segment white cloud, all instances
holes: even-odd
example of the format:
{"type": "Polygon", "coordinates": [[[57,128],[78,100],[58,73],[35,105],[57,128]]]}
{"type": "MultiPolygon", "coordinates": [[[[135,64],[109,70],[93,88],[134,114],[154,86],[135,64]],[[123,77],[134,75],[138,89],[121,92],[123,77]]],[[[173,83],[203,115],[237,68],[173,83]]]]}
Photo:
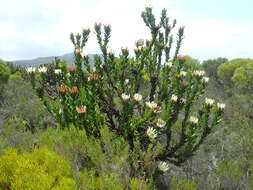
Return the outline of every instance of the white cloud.
{"type": "Polygon", "coordinates": [[[186,20],[185,39],[183,48],[183,52],[184,52],[200,59],[216,58],[220,56],[229,58],[229,59],[241,57],[253,57],[251,46],[253,42],[253,38],[252,34],[253,30],[253,25],[245,24],[235,24],[227,23],[220,21],[216,19],[204,18],[198,19],[186,20]]]}
{"type": "MultiPolygon", "coordinates": [[[[77,0],[73,1],[67,0],[45,0],[41,1],[27,0],[10,0],[0,4],[0,27],[5,29],[1,30],[0,41],[0,57],[6,59],[13,59],[32,58],[40,56],[59,55],[73,51],[73,47],[69,39],[70,32],[81,32],[82,28],[91,28],[92,30],[87,46],[85,49],[88,53],[99,53],[93,27],[95,22],[99,22],[112,25],[112,35],[109,47],[119,52],[121,46],[126,47],[133,48],[135,40],[149,37],[149,32],[144,24],[140,15],[144,9],[144,5],[151,3],[145,0],[127,0],[123,1],[113,0],[98,0],[94,1],[86,0],[77,0]]],[[[238,57],[252,57],[250,50],[251,45],[253,42],[253,25],[226,23],[216,18],[194,18],[187,15],[179,8],[175,8],[173,4],[179,0],[157,0],[152,2],[156,16],[159,18],[161,11],[164,7],[168,9],[169,17],[178,19],[178,25],[185,25],[185,40],[184,40],[181,53],[190,55],[193,57],[201,59],[214,58],[220,56],[231,58],[238,57]]]]}

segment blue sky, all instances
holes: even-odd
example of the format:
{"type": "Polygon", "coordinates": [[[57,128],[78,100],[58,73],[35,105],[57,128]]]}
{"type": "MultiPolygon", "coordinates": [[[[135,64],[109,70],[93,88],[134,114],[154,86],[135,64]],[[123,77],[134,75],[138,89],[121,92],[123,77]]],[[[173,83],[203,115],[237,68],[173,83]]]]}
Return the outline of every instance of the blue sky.
{"type": "Polygon", "coordinates": [[[101,22],[105,24],[111,24],[112,28],[112,35],[109,47],[117,53],[122,46],[133,49],[135,41],[140,38],[149,39],[149,33],[142,21],[140,15],[146,4],[152,4],[154,13],[158,17],[163,8],[168,9],[168,14],[172,19],[176,18],[178,22],[178,26],[185,26],[185,37],[182,48],[181,54],[186,54],[198,59],[203,60],[222,56],[231,59],[240,57],[245,58],[253,58],[253,13],[251,9],[253,6],[253,0],[230,1],[226,0],[152,0],[126,0],[122,1],[116,0],[44,0],[0,0],[0,58],[7,60],[28,59],[39,57],[65,54],[73,51],[73,47],[69,39],[70,32],[81,32],[82,28],[92,28],[91,36],[84,51],[88,53],[100,53],[95,37],[93,27],[95,22],[101,22]]]}

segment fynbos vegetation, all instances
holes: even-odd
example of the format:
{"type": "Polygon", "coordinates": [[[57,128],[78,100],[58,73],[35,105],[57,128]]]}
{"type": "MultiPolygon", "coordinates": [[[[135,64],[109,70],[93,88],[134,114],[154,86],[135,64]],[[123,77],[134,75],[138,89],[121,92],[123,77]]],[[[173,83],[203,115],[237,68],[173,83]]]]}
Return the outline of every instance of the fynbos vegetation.
{"type": "MultiPolygon", "coordinates": [[[[143,20],[149,29],[152,38],[145,42],[141,39],[136,42],[135,57],[130,57],[128,48],[122,48],[120,56],[116,58],[113,51],[107,49],[112,28],[108,25],[94,24],[98,43],[103,55],[103,61],[100,56],[95,57],[94,69],[91,68],[88,55],[84,53],[85,46],[89,36],[90,30],[86,29],[80,34],[71,34],[71,40],[74,46],[75,61],[73,66],[68,67],[63,63],[53,71],[56,83],[53,87],[46,80],[49,73],[46,66],[37,69],[28,67],[27,71],[30,75],[32,85],[48,110],[57,121],[61,128],[66,128],[72,125],[79,129],[84,129],[87,135],[100,139],[100,128],[105,125],[118,137],[122,137],[129,143],[131,152],[137,147],[144,152],[153,152],[148,161],[150,166],[157,165],[160,172],[165,172],[168,168],[166,162],[172,163],[178,166],[182,164],[195,153],[206,138],[220,121],[225,107],[223,103],[215,103],[214,99],[206,98],[201,105],[198,110],[192,110],[193,106],[204,92],[209,78],[205,77],[203,70],[187,70],[185,66],[185,56],[178,56],[184,33],[184,27],[180,27],[177,33],[176,44],[176,50],[171,57],[171,49],[173,42],[173,37],[171,33],[176,24],[175,19],[171,25],[164,9],[160,19],[157,23],[151,9],[148,6],[142,14],[143,20]],[[147,79],[143,80],[145,75],[147,79]]],[[[138,157],[139,165],[132,167],[133,173],[142,171],[145,178],[154,174],[158,174],[157,170],[151,170],[146,164],[144,158],[138,157]]]]}

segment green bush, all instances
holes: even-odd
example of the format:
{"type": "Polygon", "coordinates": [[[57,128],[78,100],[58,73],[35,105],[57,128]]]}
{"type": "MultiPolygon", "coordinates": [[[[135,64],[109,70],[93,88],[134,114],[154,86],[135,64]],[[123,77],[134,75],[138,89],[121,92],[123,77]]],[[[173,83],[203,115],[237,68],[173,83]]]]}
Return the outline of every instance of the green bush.
{"type": "Polygon", "coordinates": [[[5,89],[2,95],[3,96],[0,103],[0,115],[4,122],[6,122],[10,119],[18,118],[26,122],[25,128],[30,131],[34,132],[38,129],[42,129],[51,126],[55,126],[55,122],[50,116],[44,106],[39,99],[35,96],[29,83],[23,81],[10,81],[5,85],[5,89]]]}
{"type": "Polygon", "coordinates": [[[0,157],[0,189],[25,190],[45,190],[49,189],[56,190],[62,190],[77,189],[75,182],[72,178],[70,167],[67,161],[56,154],[52,152],[45,148],[35,149],[32,153],[28,153],[18,154],[16,149],[9,148],[5,150],[5,154],[0,157]]]}
{"type": "Polygon", "coordinates": [[[178,180],[178,178],[177,177],[173,177],[171,183],[170,189],[173,190],[197,190],[197,189],[194,182],[189,181],[185,180],[178,180]]]}
{"type": "Polygon", "coordinates": [[[73,126],[70,127],[63,130],[59,128],[55,130],[50,128],[39,136],[38,146],[50,146],[54,151],[68,159],[77,179],[79,178],[79,172],[85,168],[92,169],[99,174],[102,175],[110,174],[119,176],[124,179],[126,184],[130,184],[129,179],[137,177],[135,178],[142,179],[144,171],[152,173],[156,166],[156,164],[152,163],[152,156],[157,154],[158,150],[151,147],[148,151],[144,152],[140,149],[140,145],[136,141],[135,149],[131,151],[127,142],[122,138],[116,138],[115,134],[111,132],[104,126],[101,130],[101,139],[97,139],[87,136],[85,130],[81,130],[77,129],[73,126]]]}
{"type": "Polygon", "coordinates": [[[107,174],[99,175],[97,174],[93,171],[86,171],[86,170],[81,174],[80,179],[81,183],[80,184],[80,190],[141,190],[139,189],[146,190],[155,190],[155,188],[151,184],[147,185],[148,184],[143,184],[142,181],[135,178],[130,179],[129,185],[127,186],[125,185],[123,180],[116,175],[112,174],[107,174]]]}
{"type": "Polygon", "coordinates": [[[221,188],[224,189],[246,189],[247,186],[245,178],[245,174],[242,168],[241,169],[241,164],[239,160],[227,160],[229,159],[225,160],[221,163],[220,164],[218,168],[217,173],[220,179],[219,178],[221,188]]]}
{"type": "Polygon", "coordinates": [[[26,121],[23,120],[18,118],[14,118],[16,119],[11,119],[4,123],[0,130],[0,155],[3,151],[5,148],[10,147],[16,148],[20,151],[32,151],[36,137],[29,131],[26,131],[26,121]]]}
{"type": "Polygon", "coordinates": [[[215,79],[213,80],[218,81],[218,67],[223,64],[229,61],[227,60],[229,59],[224,58],[220,58],[222,57],[215,59],[211,59],[203,61],[202,65],[206,72],[209,77],[215,79]]]}
{"type": "Polygon", "coordinates": [[[10,75],[9,80],[11,82],[23,81],[22,74],[18,71],[16,72],[15,73],[10,75]]]}
{"type": "Polygon", "coordinates": [[[0,85],[7,82],[9,77],[11,73],[9,68],[7,64],[8,63],[3,62],[5,61],[0,60],[0,85]]]}
{"type": "Polygon", "coordinates": [[[252,75],[253,70],[252,68],[253,60],[251,59],[234,59],[230,61],[225,63],[226,64],[221,64],[218,68],[218,74],[219,78],[222,82],[230,87],[234,86],[233,85],[233,81],[239,88],[252,88],[252,83],[251,85],[253,74],[252,75]]]}

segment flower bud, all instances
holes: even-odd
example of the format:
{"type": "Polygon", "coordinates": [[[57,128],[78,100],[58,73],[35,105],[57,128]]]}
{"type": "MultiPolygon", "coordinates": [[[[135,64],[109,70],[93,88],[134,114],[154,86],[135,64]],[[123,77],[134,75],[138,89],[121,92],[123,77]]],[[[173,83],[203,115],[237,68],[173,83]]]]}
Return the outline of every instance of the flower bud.
{"type": "Polygon", "coordinates": [[[122,54],[126,55],[127,54],[128,56],[129,50],[128,52],[128,48],[121,47],[123,48],[121,48],[122,54]]]}
{"type": "Polygon", "coordinates": [[[70,93],[74,94],[78,92],[78,88],[75,86],[69,89],[69,91],[70,93]]]}
{"type": "Polygon", "coordinates": [[[146,3],[145,8],[150,10],[151,8],[152,10],[152,5],[151,4],[147,4],[146,3]]]}
{"type": "Polygon", "coordinates": [[[139,47],[144,45],[144,40],[143,39],[140,39],[136,42],[136,46],[139,47]]]}
{"type": "Polygon", "coordinates": [[[80,54],[82,51],[80,47],[76,47],[75,50],[75,54],[80,54]]]}
{"type": "Polygon", "coordinates": [[[140,52],[140,48],[136,47],[134,50],[136,54],[140,52]]]}
{"type": "Polygon", "coordinates": [[[114,56],[114,51],[112,50],[110,50],[108,54],[111,58],[112,57],[114,56]]]}
{"type": "Polygon", "coordinates": [[[185,61],[186,57],[187,56],[184,56],[180,55],[179,57],[178,55],[178,60],[181,61],[185,61]]]}
{"type": "Polygon", "coordinates": [[[73,65],[68,67],[69,71],[69,72],[73,72],[76,71],[77,67],[76,65],[73,65]]]}
{"type": "Polygon", "coordinates": [[[185,87],[189,85],[189,82],[187,80],[183,80],[182,83],[183,86],[185,87]]]}

